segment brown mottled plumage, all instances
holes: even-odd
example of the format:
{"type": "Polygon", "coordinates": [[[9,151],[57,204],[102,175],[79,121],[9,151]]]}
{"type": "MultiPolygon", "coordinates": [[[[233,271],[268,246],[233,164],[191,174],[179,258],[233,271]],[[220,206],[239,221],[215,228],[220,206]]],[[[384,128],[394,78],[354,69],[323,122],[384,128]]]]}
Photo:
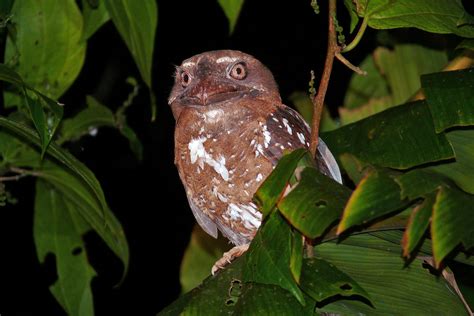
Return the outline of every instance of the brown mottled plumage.
{"type": "MultiPolygon", "coordinates": [[[[290,150],[309,146],[309,127],[298,113],[282,104],[277,86],[270,71],[254,57],[238,51],[223,50],[203,53],[187,59],[177,68],[176,80],[169,99],[176,122],[175,137],[175,161],[193,213],[201,227],[213,237],[217,237],[218,230],[235,245],[239,246],[237,253],[243,252],[254,236],[261,222],[261,214],[252,201],[252,197],[265,178],[269,175],[286,149],[290,150]]],[[[322,142],[318,150],[320,171],[340,181],[340,175],[333,157],[322,142]]],[[[223,262],[217,264],[219,268],[223,262]]]]}

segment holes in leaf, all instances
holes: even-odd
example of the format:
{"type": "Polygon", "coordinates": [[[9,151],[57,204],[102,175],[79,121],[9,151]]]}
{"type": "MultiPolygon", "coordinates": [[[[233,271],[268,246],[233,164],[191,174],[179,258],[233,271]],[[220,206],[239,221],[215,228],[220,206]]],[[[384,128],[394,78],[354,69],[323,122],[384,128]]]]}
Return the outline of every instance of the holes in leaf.
{"type": "Polygon", "coordinates": [[[325,208],[327,205],[327,201],[323,200],[318,200],[315,204],[316,207],[319,208],[325,208]]]}
{"type": "Polygon", "coordinates": [[[341,290],[348,291],[352,290],[352,286],[350,284],[346,283],[344,284],[343,284],[339,287],[341,290]]]}
{"type": "Polygon", "coordinates": [[[229,298],[225,301],[225,305],[228,306],[234,306],[237,302],[242,292],[242,283],[240,280],[236,279],[232,279],[228,292],[229,298]]]}
{"type": "Polygon", "coordinates": [[[76,256],[82,253],[83,250],[82,247],[77,247],[72,250],[72,255],[76,256]]]}

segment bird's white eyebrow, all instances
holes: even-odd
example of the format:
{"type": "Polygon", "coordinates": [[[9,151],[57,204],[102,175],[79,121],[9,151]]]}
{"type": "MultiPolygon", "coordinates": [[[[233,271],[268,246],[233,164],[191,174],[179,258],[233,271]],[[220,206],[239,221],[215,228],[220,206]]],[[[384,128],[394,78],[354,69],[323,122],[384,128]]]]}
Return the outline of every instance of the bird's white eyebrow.
{"type": "Polygon", "coordinates": [[[235,57],[224,56],[219,58],[216,61],[216,63],[233,62],[237,61],[239,59],[235,57]]]}
{"type": "Polygon", "coordinates": [[[194,66],[195,64],[195,62],[189,61],[186,62],[182,64],[183,67],[187,67],[194,66]]]}

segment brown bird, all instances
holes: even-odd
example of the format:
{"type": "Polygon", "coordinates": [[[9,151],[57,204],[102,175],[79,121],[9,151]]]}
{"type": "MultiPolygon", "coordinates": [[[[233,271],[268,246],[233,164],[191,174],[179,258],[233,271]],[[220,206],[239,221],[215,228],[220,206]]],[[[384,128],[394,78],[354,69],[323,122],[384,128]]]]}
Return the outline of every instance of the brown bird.
{"type": "MultiPolygon", "coordinates": [[[[276,83],[271,73],[261,62],[249,55],[238,51],[220,50],[202,53],[185,60],[176,70],[175,83],[170,95],[169,100],[176,123],[175,134],[175,163],[186,191],[191,210],[200,226],[210,235],[217,239],[218,230],[236,246],[224,255],[212,268],[213,273],[235,257],[245,252],[261,223],[262,217],[257,207],[252,200],[254,193],[274,168],[285,150],[292,150],[309,146],[310,130],[303,118],[295,111],[282,103],[276,83]]],[[[334,158],[321,140],[318,149],[318,166],[321,172],[341,182],[341,176],[334,158]]]]}

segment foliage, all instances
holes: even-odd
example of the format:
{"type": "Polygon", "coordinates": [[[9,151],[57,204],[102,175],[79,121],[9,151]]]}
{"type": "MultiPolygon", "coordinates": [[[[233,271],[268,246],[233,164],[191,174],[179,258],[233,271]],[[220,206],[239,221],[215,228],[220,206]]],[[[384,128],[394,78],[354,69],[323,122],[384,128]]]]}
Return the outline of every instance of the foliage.
{"type": "MultiPolygon", "coordinates": [[[[361,62],[360,68],[369,72],[367,77],[353,75],[337,118],[332,118],[327,110],[323,113],[322,136],[346,173],[346,184],[342,185],[319,173],[306,150],[297,150],[286,155],[256,193],[255,200],[264,216],[264,220],[247,253],[215,276],[208,277],[211,265],[228,246],[220,240],[215,242],[196,228],[180,269],[184,294],[160,313],[164,315],[186,314],[267,314],[302,315],[318,313],[363,314],[393,314],[395,305],[399,314],[465,314],[469,309],[471,288],[459,278],[457,283],[449,269],[455,263],[461,263],[473,271],[474,225],[474,181],[471,176],[474,164],[474,71],[457,69],[455,63],[463,49],[473,50],[474,17],[465,10],[461,0],[419,1],[397,0],[345,0],[343,8],[349,12],[350,22],[349,31],[357,40],[348,45],[352,49],[360,39],[366,26],[378,30],[413,28],[437,34],[452,34],[459,42],[457,49],[427,47],[420,43],[391,43],[390,47],[379,46],[361,62]],[[312,240],[315,256],[304,256],[304,240],[312,240]]],[[[57,279],[49,289],[68,315],[92,315],[94,310],[91,282],[96,274],[88,259],[88,250],[83,240],[84,233],[95,231],[122,262],[125,277],[129,262],[129,249],[122,226],[109,208],[102,187],[91,170],[68,152],[66,145],[105,126],[116,128],[128,141],[131,149],[138,159],[142,158],[143,148],[136,134],[127,124],[126,112],[138,92],[139,84],[131,78],[131,95],[115,112],[92,96],[87,96],[84,108],[58,102],[75,81],[87,59],[87,41],[106,23],[112,23],[124,41],[145,85],[152,87],[152,61],[158,12],[155,1],[108,0],[98,1],[11,0],[0,3],[0,28],[8,32],[3,62],[0,66],[4,105],[0,119],[0,207],[15,200],[8,191],[8,181],[30,176],[36,177],[33,234],[39,261],[45,263],[47,255],[54,254],[57,279]],[[63,119],[71,111],[77,114],[63,119]]],[[[218,4],[229,22],[229,35],[233,32],[244,4],[243,0],[218,0],[218,4]]],[[[306,93],[296,92],[290,99],[307,120],[311,120],[312,104],[306,93]]],[[[311,1],[312,8],[319,14],[318,1],[311,1]]],[[[154,94],[149,92],[154,117],[154,94]]],[[[343,35],[339,20],[338,31],[343,35]]]]}
{"type": "Polygon", "coordinates": [[[139,85],[131,79],[133,90],[128,100],[114,113],[91,96],[87,96],[87,108],[78,111],[80,104],[63,105],[58,101],[75,81],[84,64],[88,39],[111,18],[129,48],[146,85],[151,87],[151,62],[157,18],[156,1],[146,1],[147,6],[135,5],[133,1],[81,2],[82,11],[76,1],[30,0],[6,1],[2,9],[3,28],[8,30],[3,64],[0,64],[0,80],[5,82],[3,94],[4,104],[0,119],[0,146],[1,204],[15,201],[6,190],[9,180],[17,180],[26,176],[36,176],[34,223],[34,240],[39,261],[44,263],[47,256],[53,253],[58,277],[50,290],[64,310],[70,315],[92,315],[94,311],[91,281],[97,274],[89,262],[83,236],[93,229],[122,261],[124,278],[129,262],[129,249],[123,228],[109,208],[100,184],[92,172],[63,147],[65,143],[73,142],[103,126],[115,127],[128,139],[131,147],[139,160],[142,156],[142,146],[134,132],[127,124],[125,110],[131,105],[139,85]],[[77,114],[62,121],[64,110],[73,106],[77,114]]]}
{"type": "MultiPolygon", "coordinates": [[[[378,47],[359,66],[369,72],[368,76],[353,76],[337,119],[323,114],[323,138],[346,173],[348,188],[320,174],[308,160],[305,151],[297,150],[285,156],[256,193],[255,199],[266,218],[245,255],[216,276],[207,278],[202,284],[184,295],[161,313],[165,315],[181,313],[190,315],[200,311],[235,314],[250,306],[263,313],[272,313],[286,290],[286,305],[292,307],[285,313],[391,314],[395,305],[400,314],[420,313],[465,314],[469,307],[465,304],[463,293],[469,294],[471,289],[458,279],[459,286],[447,276],[452,262],[462,262],[473,268],[474,224],[472,220],[472,179],[474,152],[472,148],[473,117],[472,110],[473,84],[472,69],[441,72],[448,62],[457,62],[445,49],[428,48],[420,44],[396,43],[390,48],[378,47]],[[303,236],[314,241],[315,257],[303,258],[303,236]],[[237,283],[240,290],[228,305],[225,296],[237,283]],[[256,287],[261,294],[258,303],[244,293],[256,287]],[[273,288],[274,296],[267,298],[264,287],[273,288]],[[446,279],[433,276],[432,271],[442,272],[446,279]],[[289,185],[292,189],[284,194],[289,185]]],[[[474,19],[464,9],[460,1],[442,1],[435,4],[430,1],[344,1],[345,6],[351,13],[351,33],[361,18],[373,29],[412,27],[439,34],[453,33],[462,38],[474,38],[474,19]]],[[[307,120],[311,121],[312,103],[304,93],[295,93],[290,99],[307,120]]],[[[182,280],[190,278],[197,268],[203,276],[213,263],[209,257],[209,267],[191,267],[189,258],[181,273],[182,280]]],[[[214,243],[209,237],[207,241],[190,245],[187,252],[196,252],[204,243],[209,250],[214,243]]],[[[462,47],[470,47],[467,40],[462,47]]]]}

